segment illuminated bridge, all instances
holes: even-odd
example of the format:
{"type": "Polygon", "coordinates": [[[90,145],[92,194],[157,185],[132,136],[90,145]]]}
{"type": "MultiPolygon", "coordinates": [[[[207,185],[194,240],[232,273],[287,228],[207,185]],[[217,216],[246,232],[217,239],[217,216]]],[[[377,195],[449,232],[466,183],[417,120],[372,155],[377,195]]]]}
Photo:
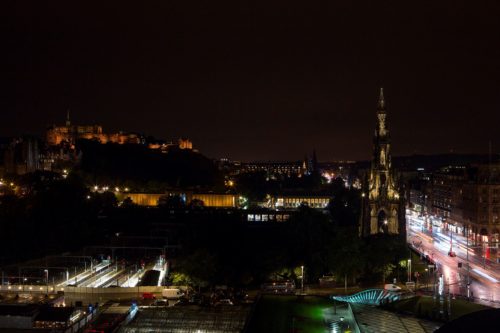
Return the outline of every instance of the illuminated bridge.
{"type": "Polygon", "coordinates": [[[352,295],[344,296],[331,296],[331,298],[339,301],[351,303],[356,303],[374,305],[379,305],[386,302],[392,302],[400,299],[402,293],[394,292],[382,289],[369,289],[352,295]]]}

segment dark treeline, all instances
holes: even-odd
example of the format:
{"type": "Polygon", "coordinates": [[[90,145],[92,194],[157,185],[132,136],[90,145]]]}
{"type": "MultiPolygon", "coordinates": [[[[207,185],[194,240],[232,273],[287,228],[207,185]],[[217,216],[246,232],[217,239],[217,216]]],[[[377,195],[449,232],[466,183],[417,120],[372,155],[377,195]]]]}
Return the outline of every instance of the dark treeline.
{"type": "MultiPolygon", "coordinates": [[[[98,193],[90,192],[76,173],[70,173],[67,179],[59,179],[54,174],[39,173],[30,175],[25,181],[30,184],[28,193],[23,197],[7,195],[0,198],[0,219],[2,240],[0,246],[2,265],[45,255],[77,250],[89,245],[109,245],[118,241],[128,245],[126,236],[155,236],[154,246],[158,246],[158,237],[163,244],[180,245],[179,249],[166,251],[173,268],[171,278],[173,282],[204,286],[223,284],[249,286],[273,279],[296,279],[300,272],[300,265],[306,266],[306,283],[316,283],[318,278],[325,274],[334,274],[338,282],[346,278],[349,282],[368,283],[381,282],[383,277],[396,276],[403,271],[398,262],[408,256],[404,241],[399,237],[381,235],[367,239],[358,238],[358,226],[360,206],[360,193],[356,190],[346,189],[340,179],[330,185],[332,200],[328,210],[317,210],[303,206],[287,222],[249,223],[244,218],[245,210],[221,210],[205,208],[202,204],[191,207],[177,206],[174,200],[167,200],[160,208],[145,208],[126,201],[119,208],[112,192],[98,193]]],[[[145,237],[141,245],[152,246],[145,237]]]]}
{"type": "Polygon", "coordinates": [[[116,205],[116,199],[112,193],[91,194],[79,177],[71,174],[67,179],[58,178],[54,174],[43,172],[38,172],[17,179],[18,185],[26,190],[23,196],[9,194],[0,197],[0,224],[1,228],[0,255],[0,262],[4,264],[13,263],[21,260],[41,257],[46,254],[51,254],[79,249],[85,245],[91,240],[98,241],[103,237],[102,226],[98,217],[116,205]]]}
{"type": "MultiPolygon", "coordinates": [[[[180,255],[175,258],[172,279],[179,278],[176,282],[204,286],[219,284],[237,285],[241,286],[256,285],[269,280],[296,279],[300,272],[300,265],[306,266],[307,283],[317,283],[319,278],[324,275],[334,275],[337,281],[343,281],[346,277],[349,283],[380,283],[384,278],[397,277],[404,271],[398,262],[408,257],[408,252],[401,237],[382,235],[368,239],[359,239],[357,226],[337,224],[332,219],[331,213],[314,210],[304,205],[288,222],[251,224],[243,221],[240,212],[178,213],[175,219],[181,227],[177,238],[183,245],[180,255]]],[[[340,212],[337,216],[345,214],[340,212]]]]}
{"type": "Polygon", "coordinates": [[[316,193],[323,192],[324,194],[331,193],[329,186],[327,186],[326,181],[318,172],[314,172],[309,175],[305,175],[300,177],[296,175],[286,176],[275,179],[269,177],[265,171],[255,171],[257,172],[242,173],[235,177],[235,188],[236,192],[243,195],[251,200],[260,201],[264,199],[266,195],[282,194],[284,193],[298,191],[306,191],[310,193],[312,191],[316,193]]]}
{"type": "MultiPolygon", "coordinates": [[[[170,244],[179,243],[183,248],[173,256],[173,273],[171,277],[173,283],[187,283],[200,286],[219,284],[242,285],[257,285],[265,281],[279,279],[296,279],[300,272],[300,265],[306,266],[307,283],[317,283],[319,277],[326,274],[334,275],[339,282],[347,278],[350,283],[380,283],[384,278],[397,277],[404,271],[399,262],[409,255],[402,237],[382,235],[362,240],[358,235],[358,226],[360,206],[360,191],[346,189],[342,181],[337,179],[330,187],[333,199],[327,211],[315,210],[303,205],[287,222],[278,223],[268,222],[248,223],[244,218],[246,210],[219,210],[200,207],[188,207],[176,205],[176,199],[166,200],[162,207],[155,210],[147,209],[151,223],[141,220],[141,228],[146,234],[150,228],[156,231],[163,224],[167,230],[167,236],[170,244]]],[[[122,207],[121,217],[112,224],[123,229],[129,225],[125,233],[137,232],[137,226],[124,222],[131,216],[138,216],[143,209],[133,205],[122,207]]]]}

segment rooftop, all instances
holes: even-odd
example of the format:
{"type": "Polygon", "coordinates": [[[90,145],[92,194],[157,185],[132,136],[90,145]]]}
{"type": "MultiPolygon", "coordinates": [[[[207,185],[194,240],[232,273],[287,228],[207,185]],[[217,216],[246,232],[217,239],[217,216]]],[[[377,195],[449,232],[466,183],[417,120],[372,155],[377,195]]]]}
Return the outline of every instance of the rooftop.
{"type": "Polygon", "coordinates": [[[58,307],[42,306],[39,313],[35,319],[35,321],[61,322],[65,322],[69,321],[70,317],[74,313],[75,309],[74,307],[58,307]]]}
{"type": "Polygon", "coordinates": [[[38,311],[39,307],[39,305],[33,304],[0,304],[0,316],[16,316],[31,317],[35,316],[38,311]]]}

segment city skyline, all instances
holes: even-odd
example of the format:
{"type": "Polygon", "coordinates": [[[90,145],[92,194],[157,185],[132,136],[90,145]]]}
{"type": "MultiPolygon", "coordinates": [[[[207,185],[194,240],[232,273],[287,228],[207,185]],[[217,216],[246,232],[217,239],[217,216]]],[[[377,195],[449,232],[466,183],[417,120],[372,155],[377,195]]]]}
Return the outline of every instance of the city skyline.
{"type": "Polygon", "coordinates": [[[395,143],[394,155],[450,153],[487,153],[490,140],[495,153],[500,145],[495,125],[500,120],[497,76],[500,72],[497,60],[500,50],[495,40],[500,24],[496,19],[500,4],[467,7],[459,4],[433,3],[412,7],[406,4],[331,4],[327,9],[287,1],[287,7],[271,4],[261,8],[257,3],[247,7],[237,4],[190,7],[182,4],[147,5],[137,12],[123,3],[119,8],[104,6],[98,12],[83,5],[54,3],[28,7],[16,2],[8,8],[6,50],[1,56],[6,69],[2,78],[8,88],[2,100],[3,119],[0,123],[0,136],[12,136],[27,133],[42,134],[47,126],[63,121],[68,107],[76,124],[99,123],[111,131],[141,132],[161,138],[190,137],[205,155],[215,158],[226,157],[237,160],[297,160],[314,148],[321,160],[370,160],[378,87],[385,87],[389,127],[395,143]]]}
{"type": "Polygon", "coordinates": [[[3,6],[0,115],[0,332],[192,332],[203,333],[452,332],[489,331],[500,324],[500,116],[500,43],[500,2],[488,0],[479,4],[456,0],[405,2],[393,0],[369,1],[331,1],[323,4],[300,1],[204,1],[90,2],[89,1],[10,1],[3,6]]]}

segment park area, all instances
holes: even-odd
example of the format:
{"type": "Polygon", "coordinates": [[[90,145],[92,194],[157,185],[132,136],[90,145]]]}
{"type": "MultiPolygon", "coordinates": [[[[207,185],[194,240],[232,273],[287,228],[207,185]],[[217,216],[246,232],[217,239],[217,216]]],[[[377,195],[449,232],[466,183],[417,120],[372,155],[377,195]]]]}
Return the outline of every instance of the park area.
{"type": "Polygon", "coordinates": [[[328,298],[309,296],[302,297],[298,296],[264,295],[259,301],[250,320],[248,332],[251,333],[286,333],[290,332],[305,333],[324,333],[332,331],[332,325],[338,323],[345,328],[352,324],[352,319],[349,315],[346,304],[336,302],[336,304],[328,298]],[[340,317],[344,318],[341,324],[340,317]]]}

